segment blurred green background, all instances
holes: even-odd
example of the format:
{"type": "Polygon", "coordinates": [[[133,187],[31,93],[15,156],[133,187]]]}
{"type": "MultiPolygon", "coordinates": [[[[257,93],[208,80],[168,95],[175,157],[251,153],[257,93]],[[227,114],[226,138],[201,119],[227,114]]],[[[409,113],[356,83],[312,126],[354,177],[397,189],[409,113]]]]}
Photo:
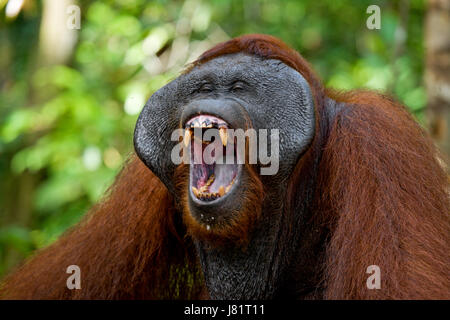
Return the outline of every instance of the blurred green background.
{"type": "Polygon", "coordinates": [[[265,33],[277,36],[296,49],[311,63],[326,85],[343,89],[363,87],[389,92],[407,105],[419,122],[423,123],[427,98],[423,82],[424,64],[423,29],[426,7],[423,1],[316,1],[227,1],[213,0],[163,1],[127,0],[82,1],[64,0],[33,1],[27,0],[0,0],[0,276],[36,249],[51,243],[65,230],[79,221],[83,215],[102,195],[132,150],[132,134],[137,117],[149,95],[178,75],[185,65],[214,44],[245,33],[265,33]],[[381,30],[370,30],[366,27],[367,7],[375,3],[381,7],[381,30]],[[71,16],[66,10],[73,2],[81,8],[81,29],[73,30],[66,25],[71,16]]]}

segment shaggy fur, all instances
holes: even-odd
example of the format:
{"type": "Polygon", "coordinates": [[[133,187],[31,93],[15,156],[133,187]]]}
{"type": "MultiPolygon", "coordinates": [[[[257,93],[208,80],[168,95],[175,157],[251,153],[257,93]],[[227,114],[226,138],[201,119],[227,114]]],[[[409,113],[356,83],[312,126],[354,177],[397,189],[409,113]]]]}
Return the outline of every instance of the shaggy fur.
{"type": "MultiPolygon", "coordinates": [[[[268,59],[278,59],[300,72],[311,86],[315,101],[317,122],[315,138],[310,148],[300,160],[290,179],[284,214],[293,214],[299,200],[296,196],[301,181],[311,178],[312,171],[317,178],[313,192],[312,212],[308,225],[311,230],[319,230],[320,236],[311,236],[311,243],[321,238],[323,242],[316,256],[306,258],[316,263],[309,267],[315,271],[310,285],[316,288],[314,298],[337,299],[450,299],[449,257],[450,231],[448,181],[444,170],[439,164],[437,151],[428,137],[402,106],[388,97],[371,92],[357,91],[343,93],[325,90],[304,59],[296,52],[277,39],[263,35],[248,35],[225,42],[204,53],[186,72],[207,61],[224,54],[242,52],[268,59]],[[370,265],[378,265],[381,270],[381,290],[368,290],[366,268],[370,265]]],[[[0,290],[0,297],[10,299],[91,299],[198,298],[204,288],[201,272],[192,243],[185,226],[193,226],[185,210],[184,223],[166,187],[134,156],[123,170],[104,201],[94,207],[83,221],[54,244],[38,252],[18,270],[5,279],[0,290]],[[82,269],[82,290],[67,290],[65,268],[75,263],[82,269]]],[[[256,208],[258,199],[251,199],[256,208]]],[[[196,234],[195,228],[189,232],[196,234]]]]}
{"type": "Polygon", "coordinates": [[[181,164],[175,171],[174,181],[176,181],[177,191],[180,195],[182,203],[181,209],[182,213],[183,221],[187,227],[188,235],[197,239],[202,240],[211,247],[225,246],[230,243],[237,245],[243,249],[245,249],[248,243],[252,228],[258,219],[261,213],[262,200],[264,196],[263,185],[253,167],[249,164],[245,164],[247,172],[249,173],[249,178],[246,184],[248,189],[244,194],[240,195],[245,199],[244,206],[239,212],[233,212],[231,221],[227,221],[226,224],[219,224],[214,226],[211,230],[207,230],[204,224],[198,222],[191,214],[188,204],[188,188],[189,166],[181,164]]]}

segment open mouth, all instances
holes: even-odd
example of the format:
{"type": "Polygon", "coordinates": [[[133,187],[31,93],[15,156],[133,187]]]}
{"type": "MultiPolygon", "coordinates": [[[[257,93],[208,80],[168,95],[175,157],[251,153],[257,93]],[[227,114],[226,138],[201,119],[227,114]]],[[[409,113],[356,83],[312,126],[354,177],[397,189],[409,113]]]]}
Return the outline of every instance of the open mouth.
{"type": "Polygon", "coordinates": [[[236,146],[233,140],[229,137],[228,133],[229,125],[222,119],[208,115],[199,115],[190,119],[185,125],[185,133],[184,142],[186,146],[191,145],[190,152],[190,189],[195,198],[203,202],[210,202],[225,197],[236,183],[238,172],[238,168],[236,156],[236,146]],[[211,130],[208,134],[207,130],[211,130]]]}

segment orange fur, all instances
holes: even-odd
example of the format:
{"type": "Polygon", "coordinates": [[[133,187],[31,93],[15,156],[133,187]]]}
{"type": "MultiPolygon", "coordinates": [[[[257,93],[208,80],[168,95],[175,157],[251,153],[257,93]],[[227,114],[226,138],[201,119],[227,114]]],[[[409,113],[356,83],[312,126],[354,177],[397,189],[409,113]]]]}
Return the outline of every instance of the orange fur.
{"type": "Polygon", "coordinates": [[[241,196],[245,199],[243,209],[232,214],[232,220],[212,227],[209,231],[206,229],[206,225],[199,223],[191,214],[188,204],[188,179],[189,169],[187,165],[180,165],[177,169],[175,173],[178,189],[182,199],[183,216],[183,220],[187,227],[189,235],[204,241],[211,246],[224,246],[230,243],[236,244],[244,249],[248,243],[252,228],[258,219],[261,213],[261,208],[264,194],[262,183],[255,171],[250,165],[246,165],[246,170],[250,175],[246,193],[241,196]]]}
{"type": "Polygon", "coordinates": [[[94,208],[77,227],[71,230],[54,244],[38,253],[20,269],[7,278],[0,290],[0,297],[11,299],[113,299],[190,298],[197,297],[202,289],[202,280],[191,245],[187,239],[182,240],[183,227],[177,220],[182,219],[175,214],[171,198],[166,188],[138,158],[133,156],[130,162],[120,174],[105,200],[94,208]],[[66,280],[70,275],[66,273],[66,267],[75,264],[81,268],[81,290],[69,290],[66,286],[66,280]]]}
{"type": "Polygon", "coordinates": [[[337,116],[324,152],[319,171],[321,176],[318,192],[323,221],[328,221],[333,232],[326,252],[325,299],[450,299],[449,255],[450,231],[448,182],[444,171],[437,159],[437,151],[432,142],[402,106],[389,98],[372,92],[355,91],[347,94],[328,93],[339,101],[344,101],[350,104],[343,113],[337,116]],[[381,290],[367,290],[365,283],[368,276],[365,272],[368,265],[379,265],[381,272],[381,290]]]}
{"type": "MultiPolygon", "coordinates": [[[[298,257],[316,262],[308,267],[312,270],[311,284],[317,288],[313,298],[342,299],[450,299],[449,257],[448,250],[450,242],[449,187],[445,172],[439,164],[437,150],[425,133],[400,104],[389,98],[372,92],[358,91],[343,93],[325,90],[305,60],[296,52],[277,39],[263,35],[248,35],[225,42],[204,53],[187,71],[188,72],[200,64],[225,54],[239,52],[280,60],[300,72],[311,86],[315,102],[317,119],[316,134],[311,147],[300,160],[290,179],[284,214],[293,214],[296,191],[302,179],[310,179],[312,170],[317,173],[311,219],[307,222],[312,235],[303,237],[305,247],[318,240],[312,231],[325,235],[324,252],[310,251],[318,257],[298,257]],[[366,286],[366,267],[374,264],[381,267],[381,290],[368,290],[366,286]],[[326,102],[327,96],[345,104],[332,116],[326,102]]],[[[205,293],[200,268],[196,260],[192,242],[166,188],[137,158],[133,158],[120,175],[105,200],[93,208],[81,224],[70,231],[54,244],[38,253],[3,282],[0,292],[1,298],[89,299],[172,298],[193,298],[205,293]],[[66,267],[72,264],[80,265],[82,272],[82,289],[70,291],[66,287],[66,267]]],[[[190,219],[185,205],[184,220],[193,236],[206,236],[198,225],[190,219]]],[[[229,230],[220,235],[234,239],[237,233],[229,230]]],[[[254,198],[248,198],[249,207],[258,203],[254,198]]],[[[249,220],[250,227],[255,217],[249,220]]]]}

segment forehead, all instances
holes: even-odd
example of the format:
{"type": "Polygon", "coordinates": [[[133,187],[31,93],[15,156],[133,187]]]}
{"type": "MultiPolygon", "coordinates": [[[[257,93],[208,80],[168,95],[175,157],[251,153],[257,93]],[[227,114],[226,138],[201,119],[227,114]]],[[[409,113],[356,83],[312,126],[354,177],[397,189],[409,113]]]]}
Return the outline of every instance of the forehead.
{"type": "Polygon", "coordinates": [[[281,61],[274,59],[264,59],[257,56],[240,53],[235,54],[229,54],[218,57],[196,67],[187,74],[186,76],[192,80],[200,80],[206,78],[211,79],[232,80],[237,78],[250,80],[254,78],[261,80],[264,78],[271,78],[272,82],[273,78],[282,77],[289,73],[298,72],[291,68],[281,61]]]}

